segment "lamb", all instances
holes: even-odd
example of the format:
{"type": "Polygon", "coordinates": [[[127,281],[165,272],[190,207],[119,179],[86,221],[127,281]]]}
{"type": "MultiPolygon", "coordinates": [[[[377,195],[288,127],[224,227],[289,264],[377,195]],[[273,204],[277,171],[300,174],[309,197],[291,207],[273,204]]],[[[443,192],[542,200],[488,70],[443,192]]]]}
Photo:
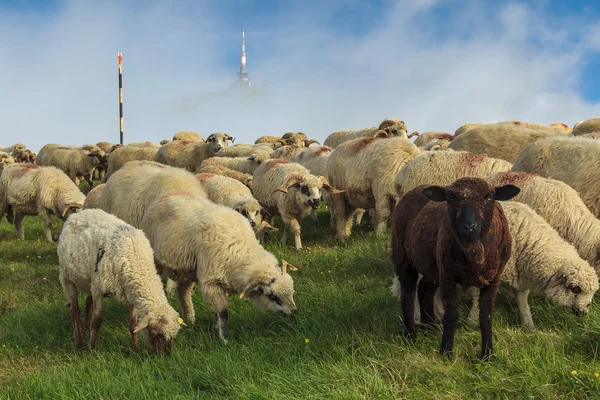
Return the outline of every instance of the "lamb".
{"type": "Polygon", "coordinates": [[[16,143],[16,144],[9,146],[4,147],[0,149],[0,151],[10,154],[16,150],[24,150],[27,148],[25,144],[21,143],[16,143]]]}
{"type": "Polygon", "coordinates": [[[600,118],[593,118],[581,122],[575,127],[573,129],[571,133],[574,136],[578,136],[592,134],[596,133],[596,134],[600,133],[600,118]]]}
{"type": "Polygon", "coordinates": [[[191,172],[195,172],[203,161],[213,156],[228,145],[226,140],[234,140],[229,135],[222,133],[216,133],[210,135],[205,142],[188,142],[179,140],[175,140],[160,147],[157,153],[156,160],[161,163],[175,167],[186,169],[191,172]]]}
{"type": "Polygon", "coordinates": [[[258,201],[254,198],[250,189],[235,179],[219,175],[208,173],[200,173],[195,175],[197,179],[201,184],[209,200],[233,209],[248,219],[252,227],[256,229],[261,225],[262,220],[261,207],[258,201]]]}
{"type": "Polygon", "coordinates": [[[129,162],[138,161],[156,161],[156,157],[158,149],[154,148],[143,148],[124,146],[114,150],[108,159],[108,166],[107,171],[101,182],[106,182],[111,176],[129,162]]]}
{"type": "Polygon", "coordinates": [[[526,204],[547,221],[558,233],[566,241],[573,244],[582,258],[595,267],[600,277],[600,221],[591,213],[575,190],[565,183],[560,181],[525,172],[508,171],[489,175],[485,179],[489,184],[497,186],[507,184],[512,184],[519,187],[521,191],[513,200],[526,204]]]}
{"type": "Polygon", "coordinates": [[[594,139],[563,135],[537,141],[524,148],[515,160],[512,170],[534,173],[546,177],[563,181],[577,191],[584,203],[596,217],[600,219],[600,190],[598,186],[598,180],[600,176],[600,163],[597,162],[600,157],[600,141],[594,139]]]}
{"type": "Polygon", "coordinates": [[[282,244],[286,243],[288,230],[293,234],[296,249],[302,249],[300,233],[300,222],[314,209],[320,208],[320,192],[323,187],[332,194],[337,192],[330,186],[325,178],[312,175],[307,169],[296,163],[292,163],[286,160],[270,159],[261,164],[254,173],[253,186],[254,196],[270,215],[280,214],[284,225],[282,244]]]}
{"type": "Polygon", "coordinates": [[[414,300],[419,272],[424,278],[419,282],[418,293],[422,321],[427,325],[433,324],[433,300],[436,289],[440,285],[442,300],[445,310],[443,318],[443,335],[439,353],[445,356],[452,352],[454,337],[459,315],[456,284],[460,282],[464,286],[473,286],[480,289],[480,327],[482,339],[481,359],[488,360],[493,352],[492,337],[492,311],[502,272],[511,255],[512,239],[508,223],[499,202],[509,200],[519,193],[519,189],[512,185],[493,187],[481,178],[459,178],[449,186],[419,186],[408,192],[397,204],[394,211],[391,244],[392,251],[391,258],[395,273],[400,283],[402,296],[401,303],[405,336],[411,339],[415,339],[414,314],[414,300]]]}
{"type": "Polygon", "coordinates": [[[529,144],[543,138],[559,135],[556,131],[534,129],[510,124],[490,124],[474,128],[456,138],[449,144],[448,149],[452,149],[456,151],[468,151],[478,154],[485,154],[491,157],[502,159],[513,163],[521,150],[529,144]]]}
{"type": "Polygon", "coordinates": [[[87,181],[90,187],[93,187],[92,175],[95,169],[98,165],[107,165],[107,155],[101,150],[94,150],[90,151],[81,149],[73,149],[65,147],[60,147],[50,150],[43,159],[41,156],[38,160],[38,165],[43,166],[53,166],[60,169],[71,178],[77,186],[79,183],[79,178],[82,177],[87,181]]]}
{"type": "Polygon", "coordinates": [[[141,224],[146,208],[151,200],[167,192],[174,191],[184,192],[206,197],[206,193],[199,182],[192,173],[183,169],[168,166],[154,162],[144,161],[133,161],[126,164],[124,168],[118,171],[107,181],[98,201],[98,208],[110,213],[136,228],[141,229],[141,224]]]}
{"type": "Polygon", "coordinates": [[[0,152],[0,174],[1,174],[5,167],[11,164],[14,164],[15,162],[14,158],[9,154],[4,152],[0,152]]]}
{"type": "Polygon", "coordinates": [[[337,236],[342,238],[350,235],[352,226],[352,218],[358,209],[374,209],[373,218],[373,224],[376,233],[380,234],[385,231],[391,210],[398,197],[394,188],[394,178],[398,171],[411,160],[421,154],[423,150],[414,145],[409,139],[399,137],[389,139],[361,138],[346,142],[334,149],[328,159],[328,172],[327,177],[333,187],[345,192],[332,195],[332,210],[336,223],[337,236]]]}
{"type": "MultiPolygon", "coordinates": [[[[512,253],[501,275],[501,282],[507,284],[515,291],[523,329],[530,331],[534,329],[534,324],[527,299],[530,292],[543,294],[555,304],[572,308],[578,312],[587,313],[593,296],[598,289],[598,277],[591,266],[580,258],[573,246],[562,239],[556,231],[545,220],[526,204],[513,201],[503,202],[503,210],[507,219],[512,238],[512,253]]],[[[470,288],[466,291],[472,298],[472,305],[468,319],[469,323],[475,326],[478,322],[478,292],[476,288],[470,288]]],[[[434,304],[436,317],[440,319],[444,312],[437,290],[434,304]]],[[[418,308],[415,304],[415,314],[418,308]]]]}
{"type": "Polygon", "coordinates": [[[429,142],[436,140],[443,140],[448,142],[451,142],[454,137],[448,133],[442,132],[436,132],[432,131],[430,132],[426,132],[420,135],[414,142],[416,146],[424,148],[429,142]]]}
{"type": "Polygon", "coordinates": [[[213,203],[204,196],[181,192],[169,192],[150,201],[143,218],[142,229],[153,247],[158,273],[178,282],[177,289],[183,319],[190,325],[195,322],[195,314],[191,298],[194,283],[198,282],[203,299],[214,313],[216,326],[221,339],[226,343],[228,338],[228,321],[227,296],[233,293],[240,293],[240,297],[250,300],[258,310],[292,314],[297,310],[293,298],[293,279],[286,271],[288,264],[284,261],[279,269],[277,259],[259,244],[249,223],[243,216],[227,207],[213,203]]]}
{"type": "Polygon", "coordinates": [[[398,197],[401,198],[404,194],[416,187],[424,184],[433,185],[448,185],[459,178],[466,177],[472,177],[483,178],[495,172],[510,171],[512,164],[504,160],[484,156],[464,151],[445,151],[443,152],[425,152],[407,163],[396,175],[394,179],[394,187],[398,197]]]}
{"type": "Polygon", "coordinates": [[[243,184],[250,189],[252,188],[253,175],[248,174],[224,167],[216,165],[201,165],[199,169],[195,173],[207,173],[219,175],[231,178],[236,180],[243,184]]]}
{"type": "Polygon", "coordinates": [[[100,184],[92,189],[88,192],[84,202],[83,205],[83,209],[88,209],[99,208],[98,205],[100,196],[105,186],[105,184],[100,184]]]}
{"type": "Polygon", "coordinates": [[[45,222],[46,230],[46,238],[49,243],[53,241],[51,228],[52,224],[51,215],[55,215],[64,221],[73,213],[78,212],[82,207],[86,197],[66,174],[55,167],[42,167],[32,164],[11,164],[5,168],[0,177],[0,217],[8,213],[8,221],[12,223],[12,214],[15,213],[14,223],[19,239],[24,241],[24,234],[22,224],[25,215],[40,215],[45,222]]]}
{"type": "MultiPolygon", "coordinates": [[[[384,130],[386,137],[399,137],[410,138],[407,134],[407,129],[404,122],[393,118],[385,119],[378,127],[370,127],[359,130],[354,130],[338,131],[331,134],[327,137],[323,144],[334,149],[341,144],[347,141],[365,137],[381,137],[382,133],[378,131],[384,130]]],[[[414,132],[411,137],[416,134],[414,132]]]]}
{"type": "Polygon", "coordinates": [[[57,250],[59,261],[59,278],[70,309],[75,335],[75,345],[79,350],[84,347],[81,329],[80,312],[78,302],[78,290],[88,293],[86,304],[86,320],[90,325],[89,349],[94,347],[102,321],[102,307],[103,297],[112,297],[117,301],[129,305],[129,325],[132,347],[137,350],[138,346],[138,335],[140,331],[153,353],[168,352],[181,326],[179,314],[168,302],[154,264],[154,256],[150,243],[142,231],[101,210],[85,210],[67,219],[59,239],[57,250]]]}
{"type": "Polygon", "coordinates": [[[204,142],[204,140],[201,135],[195,132],[191,131],[180,131],[175,134],[174,135],[172,140],[191,141],[200,142],[204,142]]]}

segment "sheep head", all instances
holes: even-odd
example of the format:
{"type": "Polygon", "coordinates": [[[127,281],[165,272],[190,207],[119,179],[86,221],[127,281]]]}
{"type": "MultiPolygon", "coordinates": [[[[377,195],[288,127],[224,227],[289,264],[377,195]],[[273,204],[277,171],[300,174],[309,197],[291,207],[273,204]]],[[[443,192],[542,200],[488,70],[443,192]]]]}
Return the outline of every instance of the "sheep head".
{"type": "Polygon", "coordinates": [[[389,137],[388,132],[387,132],[384,130],[377,130],[373,135],[374,138],[387,138],[389,137]]]}
{"type": "Polygon", "coordinates": [[[181,325],[185,325],[176,310],[168,304],[164,304],[161,310],[160,316],[155,320],[147,314],[141,319],[133,331],[134,333],[141,332],[144,339],[147,343],[150,349],[153,354],[170,353],[171,348],[175,337],[181,328],[181,325]]]}
{"type": "Polygon", "coordinates": [[[322,176],[318,176],[318,177],[321,181],[324,189],[325,189],[331,194],[329,195],[334,195],[339,193],[343,193],[345,191],[336,189],[331,186],[330,185],[326,177],[322,176]]]}
{"type": "Polygon", "coordinates": [[[496,201],[505,201],[511,199],[521,192],[519,188],[510,184],[494,188],[483,179],[467,177],[459,179],[447,187],[431,186],[426,188],[421,192],[430,200],[436,202],[446,202],[448,215],[451,227],[457,237],[465,243],[471,243],[478,239],[482,232],[487,232],[497,205],[496,201]]]}
{"type": "Polygon", "coordinates": [[[256,207],[251,207],[245,200],[235,205],[233,208],[236,211],[246,218],[254,229],[258,226],[260,226],[262,220],[262,216],[260,212],[260,206],[256,207]]]}
{"type": "Polygon", "coordinates": [[[66,220],[72,214],[80,211],[83,207],[83,205],[78,203],[69,203],[64,205],[63,209],[61,212],[61,216],[63,220],[66,220]]]}
{"type": "Polygon", "coordinates": [[[235,138],[225,133],[224,134],[226,138],[226,140],[231,140],[232,144],[235,142],[235,138]]]}
{"type": "Polygon", "coordinates": [[[288,195],[293,195],[297,204],[302,206],[307,205],[314,209],[318,209],[320,206],[320,197],[321,199],[320,191],[323,186],[323,184],[321,180],[315,177],[312,177],[316,179],[293,179],[293,183],[289,185],[286,189],[279,188],[274,190],[273,193],[280,192],[288,195]]]}
{"type": "Polygon", "coordinates": [[[218,133],[214,133],[208,136],[205,142],[209,147],[209,153],[214,154],[226,147],[229,147],[227,142],[229,135],[219,132],[218,133]]]}
{"type": "Polygon", "coordinates": [[[283,260],[281,269],[277,265],[277,260],[268,252],[269,263],[273,268],[269,272],[257,277],[251,278],[247,283],[245,287],[240,294],[240,298],[245,298],[253,302],[254,306],[261,311],[278,312],[288,315],[294,313],[297,309],[293,299],[294,290],[292,277],[287,272],[288,267],[291,271],[293,267],[283,260]]]}
{"type": "Polygon", "coordinates": [[[582,261],[580,266],[568,265],[563,265],[561,270],[552,276],[544,291],[546,296],[552,300],[555,304],[571,308],[577,314],[585,314],[589,312],[593,296],[598,289],[599,285],[597,276],[595,271],[588,266],[586,262],[582,260],[577,261],[582,261]]]}

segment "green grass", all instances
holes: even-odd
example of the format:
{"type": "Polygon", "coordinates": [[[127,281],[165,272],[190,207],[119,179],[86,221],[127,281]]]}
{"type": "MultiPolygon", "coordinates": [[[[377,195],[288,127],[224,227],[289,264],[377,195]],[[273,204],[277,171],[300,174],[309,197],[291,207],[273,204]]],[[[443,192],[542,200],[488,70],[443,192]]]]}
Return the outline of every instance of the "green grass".
{"type": "MultiPolygon", "coordinates": [[[[486,398],[529,399],[600,398],[600,379],[593,377],[599,371],[600,315],[596,301],[589,316],[578,318],[568,310],[554,306],[540,297],[531,296],[531,306],[537,331],[530,333],[521,331],[515,303],[505,291],[500,291],[493,320],[495,355],[490,363],[478,362],[481,341],[479,330],[465,326],[468,302],[461,303],[461,323],[456,334],[455,358],[442,361],[437,355],[442,331],[420,332],[414,345],[403,341],[398,302],[390,296],[391,270],[387,253],[389,233],[380,238],[372,235],[368,219],[343,243],[333,239],[328,220],[328,210],[320,209],[318,222],[308,219],[303,222],[303,252],[270,242],[265,248],[299,268],[293,274],[299,313],[293,317],[262,313],[236,296],[230,297],[230,342],[225,346],[212,331],[212,314],[197,293],[193,295],[197,318],[196,325],[180,330],[171,356],[152,357],[143,343],[139,352],[130,350],[126,306],[105,299],[104,318],[97,346],[90,354],[74,350],[70,317],[58,278],[56,244],[45,243],[43,225],[38,217],[25,217],[25,242],[18,241],[13,227],[4,220],[0,225],[0,398],[5,399],[229,398],[242,399],[457,399],[486,398]]],[[[58,220],[53,229],[57,232],[61,225],[58,220]]],[[[171,303],[179,310],[178,302],[171,298],[171,303]]]]}

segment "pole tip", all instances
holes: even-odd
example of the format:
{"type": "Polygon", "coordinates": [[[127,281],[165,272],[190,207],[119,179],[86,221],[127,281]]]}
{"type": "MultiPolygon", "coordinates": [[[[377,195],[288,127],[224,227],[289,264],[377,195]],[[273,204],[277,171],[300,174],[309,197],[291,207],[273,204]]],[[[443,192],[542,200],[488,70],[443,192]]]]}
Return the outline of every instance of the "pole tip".
{"type": "Polygon", "coordinates": [[[118,62],[120,66],[122,63],[122,53],[120,52],[118,52],[118,62]]]}

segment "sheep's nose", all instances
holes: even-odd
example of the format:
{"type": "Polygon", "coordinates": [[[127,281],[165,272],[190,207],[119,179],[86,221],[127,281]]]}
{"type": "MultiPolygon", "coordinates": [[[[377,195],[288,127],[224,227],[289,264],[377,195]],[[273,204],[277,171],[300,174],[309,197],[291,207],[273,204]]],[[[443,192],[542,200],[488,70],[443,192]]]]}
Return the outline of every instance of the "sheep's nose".
{"type": "Polygon", "coordinates": [[[255,227],[256,226],[256,222],[254,220],[250,220],[250,223],[252,227],[255,227]]]}
{"type": "Polygon", "coordinates": [[[463,224],[463,229],[467,230],[468,231],[474,231],[476,229],[477,225],[476,223],[471,223],[469,224],[463,224]]]}

